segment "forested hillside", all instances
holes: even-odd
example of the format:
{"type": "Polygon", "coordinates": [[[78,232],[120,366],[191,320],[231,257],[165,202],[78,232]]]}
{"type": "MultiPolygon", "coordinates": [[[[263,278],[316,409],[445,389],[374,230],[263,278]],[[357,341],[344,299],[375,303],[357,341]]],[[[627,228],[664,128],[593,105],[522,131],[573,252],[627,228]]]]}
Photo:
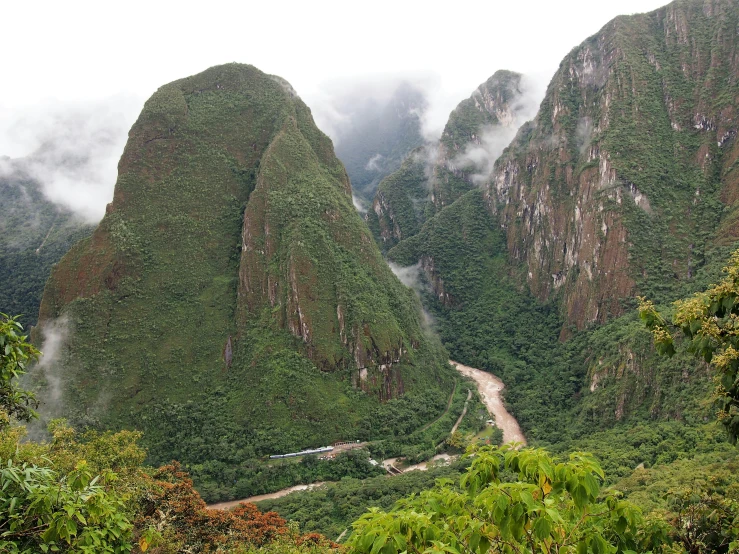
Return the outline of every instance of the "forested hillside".
{"type": "Polygon", "coordinates": [[[494,160],[514,135],[528,106],[524,99],[525,93],[521,75],[510,71],[500,70],[477,88],[469,98],[462,101],[451,114],[439,141],[427,144],[412,151],[398,170],[381,181],[366,220],[382,250],[387,251],[399,241],[416,234],[424,222],[489,176],[494,160]]]}
{"type": "MultiPolygon", "coordinates": [[[[480,190],[470,191],[400,238],[391,240],[387,257],[398,265],[419,267],[423,302],[436,318],[442,340],[454,359],[495,372],[509,386],[505,397],[530,440],[561,450],[584,449],[601,452],[602,462],[611,475],[627,475],[638,465],[665,462],[715,448],[722,435],[703,426],[712,417],[708,397],[712,389],[709,367],[684,353],[670,360],[660,358],[636,314],[635,294],[644,294],[657,302],[670,302],[717,281],[736,242],[733,232],[736,143],[736,37],[731,31],[739,20],[739,5],[730,1],[702,2],[680,1],[648,14],[617,18],[568,54],[552,80],[535,120],[522,126],[480,190]]],[[[386,179],[388,186],[404,178],[401,172],[386,179]]]]}
{"type": "Polygon", "coordinates": [[[45,199],[38,184],[17,166],[0,179],[0,312],[27,312],[19,322],[33,324],[42,281],[47,280],[32,342],[50,345],[41,362],[17,320],[0,314],[0,492],[0,551],[217,552],[319,554],[338,552],[377,554],[526,552],[698,554],[739,552],[739,287],[739,114],[739,2],[735,0],[679,0],[649,13],[617,17],[564,56],[535,114],[525,76],[500,69],[456,107],[437,143],[422,143],[420,123],[426,101],[418,88],[403,85],[381,102],[354,105],[355,128],[336,145],[315,124],[310,110],[287,81],[247,65],[228,63],[164,85],[151,96],[129,134],[111,204],[94,231],[45,199]],[[281,491],[276,498],[226,511],[209,510],[204,504],[281,491]],[[519,423],[527,444],[500,444],[505,432],[503,403],[519,423]],[[449,359],[495,374],[463,373],[454,372],[449,359]],[[356,196],[374,200],[365,216],[355,209],[356,196]],[[283,496],[288,488],[308,482],[315,489],[283,496]],[[45,442],[25,441],[23,423],[45,442]],[[336,443],[333,451],[295,452],[336,443]]]}
{"type": "Polygon", "coordinates": [[[43,288],[53,265],[66,253],[73,244],[92,233],[93,226],[80,219],[70,211],[52,202],[45,197],[39,183],[25,172],[23,160],[0,160],[3,167],[0,176],[0,281],[3,285],[0,289],[0,313],[21,314],[21,321],[25,326],[36,325],[43,288]]]}
{"type": "Polygon", "coordinates": [[[736,242],[735,208],[737,143],[736,95],[738,71],[736,26],[739,8],[732,0],[699,1],[679,0],[650,13],[616,18],[564,58],[548,89],[536,118],[522,129],[501,158],[484,190],[489,211],[506,231],[506,248],[513,263],[527,265],[526,283],[539,300],[559,297],[563,303],[564,323],[582,329],[592,322],[601,323],[630,310],[635,293],[647,294],[659,301],[671,300],[711,260],[714,249],[736,242]]]}

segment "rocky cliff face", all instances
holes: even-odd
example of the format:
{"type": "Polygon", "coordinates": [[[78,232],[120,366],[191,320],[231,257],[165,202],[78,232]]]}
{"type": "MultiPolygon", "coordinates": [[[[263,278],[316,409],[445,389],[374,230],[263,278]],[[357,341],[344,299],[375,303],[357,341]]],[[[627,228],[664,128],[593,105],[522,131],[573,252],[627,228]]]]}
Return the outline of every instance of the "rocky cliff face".
{"type": "Polygon", "coordinates": [[[76,245],[54,269],[44,294],[39,322],[48,329],[59,317],[70,327],[59,365],[67,414],[106,425],[130,425],[150,431],[151,442],[171,435],[173,423],[153,415],[197,398],[202,405],[218,406],[219,417],[246,433],[289,426],[282,438],[293,447],[345,436],[376,403],[446,378],[442,351],[428,343],[421,330],[417,300],[392,274],[352,204],[350,183],[329,139],[315,127],[309,110],[285,81],[249,66],[229,64],[165,85],[150,98],[131,132],[120,164],[113,202],[92,237],[76,245]],[[353,387],[371,393],[357,398],[353,387]]]}
{"type": "Polygon", "coordinates": [[[529,435],[552,443],[619,423],[669,418],[693,425],[706,415],[700,404],[709,389],[706,370],[689,357],[664,360],[655,355],[651,340],[631,310],[637,293],[666,304],[717,280],[720,268],[737,242],[737,166],[736,121],[739,5],[734,1],[677,1],[653,13],[617,18],[566,56],[551,82],[535,119],[523,125],[482,183],[482,191],[471,191],[427,217],[410,238],[403,232],[399,241],[392,235],[396,226],[404,230],[396,211],[383,228],[381,216],[400,203],[385,197],[377,218],[390,260],[401,265],[418,265],[428,286],[422,295],[453,358],[495,372],[508,384],[507,400],[529,435]]]}
{"type": "Polygon", "coordinates": [[[715,245],[736,240],[737,158],[737,76],[739,72],[736,27],[739,17],[739,5],[729,0],[678,1],[648,14],[618,17],[566,56],[552,81],[536,118],[524,127],[498,162],[485,190],[489,208],[506,230],[510,258],[526,265],[528,286],[542,300],[559,294],[564,302],[565,324],[581,328],[593,321],[602,322],[625,311],[621,299],[632,297],[637,291],[659,298],[681,281],[690,278],[703,263],[703,253],[715,245]]]}
{"type": "Polygon", "coordinates": [[[475,90],[469,98],[461,102],[450,115],[439,142],[438,151],[433,158],[433,172],[431,176],[431,200],[437,211],[450,204],[473,187],[485,181],[493,167],[494,162],[513,137],[530,110],[522,75],[511,71],[499,70],[475,90]]]}

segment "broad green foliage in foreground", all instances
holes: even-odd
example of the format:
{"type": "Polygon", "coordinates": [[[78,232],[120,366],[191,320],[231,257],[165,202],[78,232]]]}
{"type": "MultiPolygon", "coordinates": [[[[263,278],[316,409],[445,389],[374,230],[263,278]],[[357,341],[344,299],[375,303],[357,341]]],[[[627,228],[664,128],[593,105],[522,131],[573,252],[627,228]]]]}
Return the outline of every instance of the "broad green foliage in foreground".
{"type": "Polygon", "coordinates": [[[0,429],[7,425],[10,417],[23,421],[28,421],[35,416],[34,407],[38,406],[33,394],[18,387],[18,378],[25,374],[27,364],[37,359],[39,355],[38,350],[31,344],[27,342],[27,336],[23,334],[23,327],[16,319],[0,312],[0,429]]]}
{"type": "MultiPolygon", "coordinates": [[[[131,531],[133,526],[126,516],[124,503],[119,495],[103,486],[98,476],[93,478],[85,461],[80,461],[72,472],[66,475],[60,474],[48,467],[42,467],[31,464],[14,465],[11,460],[1,460],[4,466],[0,473],[0,521],[0,551],[14,553],[26,553],[68,550],[73,552],[106,553],[130,552],[131,548],[131,531]]],[[[107,479],[115,478],[113,472],[107,472],[107,479]]]]}
{"type": "Polygon", "coordinates": [[[646,520],[636,506],[622,499],[617,492],[601,492],[604,475],[599,465],[589,454],[573,453],[567,462],[558,462],[541,449],[485,448],[472,454],[472,464],[457,486],[450,480],[441,480],[434,489],[401,502],[389,513],[373,509],[354,524],[355,532],[349,544],[359,553],[384,554],[407,552],[442,553],[475,552],[571,552],[618,553],[660,551],[669,540],[665,522],[646,520]],[[508,480],[513,474],[518,480],[508,480]]]}
{"type": "MultiPolygon", "coordinates": [[[[292,552],[326,552],[331,546],[320,536],[298,536],[275,512],[262,514],[252,504],[239,506],[233,513],[208,510],[187,476],[176,464],[155,470],[142,465],[146,452],[137,444],[142,434],[129,431],[98,433],[92,430],[79,435],[62,421],[53,421],[49,429],[53,439],[47,443],[24,441],[25,428],[9,425],[11,417],[0,408],[3,423],[0,427],[0,552],[14,554],[35,554],[39,552],[108,553],[150,552],[156,554],[183,552],[253,552],[277,539],[292,552]]],[[[22,328],[14,319],[3,316],[0,334],[3,385],[9,388],[22,367],[39,353],[19,334],[22,328]]],[[[35,417],[33,411],[10,411],[14,419],[35,417]]],[[[282,551],[277,547],[264,552],[282,551]]]]}
{"type": "Polygon", "coordinates": [[[659,513],[671,524],[673,539],[691,553],[735,552],[739,535],[739,484],[736,479],[739,469],[739,453],[734,449],[723,453],[700,455],[688,460],[684,459],[647,469],[637,469],[633,474],[617,483],[616,487],[626,495],[628,499],[641,507],[645,512],[652,511],[659,513]]]}
{"type": "Polygon", "coordinates": [[[670,328],[678,328],[688,339],[687,350],[714,366],[717,371],[715,395],[719,421],[725,426],[734,444],[739,436],[739,251],[735,251],[726,269],[726,277],[717,285],[712,286],[704,292],[700,292],[688,299],[675,302],[675,311],[670,321],[658,313],[653,303],[643,298],[639,310],[642,318],[653,333],[658,352],[670,356],[676,354],[675,341],[670,328]]]}
{"type": "Polygon", "coordinates": [[[90,432],[79,434],[62,422],[56,422],[50,430],[54,437],[48,444],[23,441],[24,427],[7,427],[0,431],[0,553],[65,552],[79,554],[146,552],[155,554],[237,552],[279,552],[312,553],[332,551],[331,545],[319,535],[300,535],[274,512],[260,513],[253,504],[241,505],[232,512],[209,510],[199,495],[192,487],[192,482],[176,463],[156,470],[142,465],[145,454],[138,444],[141,434],[134,432],[104,433],[90,432]]]}
{"type": "MultiPolygon", "coordinates": [[[[125,458],[130,451],[121,441],[111,440],[106,448],[99,448],[99,441],[91,440],[88,446],[80,448],[69,429],[61,425],[54,425],[54,446],[21,445],[22,428],[10,427],[11,420],[31,421],[36,415],[32,407],[37,404],[33,395],[19,388],[16,380],[24,374],[27,365],[40,356],[39,351],[26,341],[22,326],[15,318],[0,314],[0,433],[0,552],[27,553],[62,551],[93,553],[130,552],[132,524],[123,501],[125,491],[114,486],[116,475],[108,462],[102,468],[87,462],[84,454],[92,454],[99,461],[125,458]],[[55,458],[55,464],[48,456],[55,458]]],[[[143,462],[143,452],[135,449],[142,454],[129,459],[135,466],[143,462]]],[[[130,437],[134,443],[139,435],[129,432],[119,436],[130,437]]]]}

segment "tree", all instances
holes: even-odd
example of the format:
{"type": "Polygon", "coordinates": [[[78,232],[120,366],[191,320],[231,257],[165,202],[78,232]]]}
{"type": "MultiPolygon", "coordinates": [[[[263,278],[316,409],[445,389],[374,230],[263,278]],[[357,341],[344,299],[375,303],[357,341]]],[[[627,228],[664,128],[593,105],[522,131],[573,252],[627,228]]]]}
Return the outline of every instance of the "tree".
{"type": "Polygon", "coordinates": [[[601,491],[604,475],[597,462],[588,454],[573,453],[567,462],[557,462],[543,449],[516,449],[506,446],[501,448],[485,447],[471,453],[472,463],[456,487],[451,480],[440,480],[435,488],[400,502],[389,514],[373,508],[355,523],[350,545],[358,553],[376,554],[413,553],[467,553],[510,552],[581,553],[592,552],[597,554],[660,551],[668,541],[666,522],[645,520],[637,507],[621,499],[619,492],[601,491]]]}
{"type": "Polygon", "coordinates": [[[101,483],[114,478],[113,472],[108,472],[101,478],[92,476],[84,460],[80,461],[72,472],[63,476],[50,468],[27,464],[15,465],[12,460],[2,460],[4,466],[0,471],[0,528],[0,551],[12,554],[29,554],[37,552],[128,553],[132,547],[130,540],[132,526],[125,513],[125,507],[121,497],[106,489],[101,483]]]}
{"type": "Polygon", "coordinates": [[[18,387],[17,379],[26,372],[26,368],[29,363],[38,359],[40,352],[31,344],[27,342],[27,336],[23,334],[23,326],[17,321],[18,317],[12,317],[0,312],[0,428],[7,426],[12,418],[22,421],[29,421],[36,416],[35,409],[39,406],[33,394],[18,387]]]}
{"type": "Polygon", "coordinates": [[[673,331],[680,330],[687,339],[687,351],[701,357],[716,369],[716,385],[715,398],[718,419],[727,430],[731,441],[735,444],[739,435],[739,322],[739,249],[732,254],[729,265],[723,269],[727,275],[718,285],[713,285],[706,291],[697,293],[691,298],[674,302],[675,308],[670,321],[660,314],[650,300],[640,297],[639,313],[646,326],[653,332],[656,349],[660,354],[671,356],[676,352],[673,331]]]}

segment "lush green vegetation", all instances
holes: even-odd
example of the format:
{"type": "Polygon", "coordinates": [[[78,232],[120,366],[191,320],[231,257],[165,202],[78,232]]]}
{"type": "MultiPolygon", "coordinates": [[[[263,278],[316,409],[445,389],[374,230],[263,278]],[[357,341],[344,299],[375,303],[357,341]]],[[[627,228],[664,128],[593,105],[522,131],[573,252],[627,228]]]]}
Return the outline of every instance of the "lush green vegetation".
{"type": "MultiPolygon", "coordinates": [[[[634,313],[572,335],[565,343],[559,340],[562,322],[556,302],[544,305],[515,285],[519,278],[507,262],[504,235],[486,211],[480,192],[472,191],[428,221],[416,236],[399,244],[388,253],[390,258],[404,265],[426,257],[434,259],[434,272],[422,297],[435,318],[440,336],[453,359],[493,372],[506,382],[505,400],[510,411],[516,416],[530,442],[561,452],[584,450],[594,452],[611,479],[628,476],[641,463],[647,467],[728,447],[722,434],[704,423],[712,416],[707,400],[711,387],[708,367],[684,353],[669,360],[658,356],[652,345],[652,337],[634,313]]],[[[698,273],[691,286],[699,286],[716,274],[713,265],[698,273]]]]}
{"type": "MultiPolygon", "coordinates": [[[[276,428],[270,433],[238,434],[238,427],[229,427],[227,418],[209,418],[210,411],[217,409],[218,398],[213,398],[214,406],[204,406],[191,402],[181,407],[170,406],[149,428],[163,437],[149,448],[149,459],[183,459],[205,501],[214,502],[263,494],[295,485],[321,481],[335,481],[344,477],[363,478],[378,474],[380,470],[369,464],[366,454],[359,452],[346,453],[333,460],[318,460],[312,456],[299,459],[266,460],[266,455],[289,452],[296,437],[284,435],[276,428]],[[163,429],[173,429],[168,435],[163,429]],[[167,420],[166,426],[157,422],[167,420]]],[[[352,436],[352,440],[372,441],[368,446],[373,456],[379,458],[403,456],[414,462],[423,461],[448,448],[445,442],[454,423],[462,411],[470,385],[457,384],[447,410],[448,400],[432,391],[390,400],[368,414],[352,436]]],[[[489,416],[475,393],[458,431],[464,435],[477,432],[489,416]]]]}
{"type": "Polygon", "coordinates": [[[19,381],[26,372],[27,366],[37,360],[40,353],[34,346],[27,341],[27,336],[23,334],[23,327],[18,321],[17,317],[10,317],[0,312],[0,430],[10,424],[10,418],[27,422],[37,416],[34,408],[38,408],[38,402],[32,392],[27,391],[19,386],[19,381]]]}
{"type": "Polygon", "coordinates": [[[479,140],[481,132],[485,127],[499,122],[497,110],[514,109],[521,98],[521,74],[507,70],[498,70],[475,90],[470,97],[460,102],[451,113],[442,135],[440,142],[445,146],[448,152],[463,150],[476,136],[479,140]],[[495,106],[485,105],[488,100],[495,102],[495,106]]]}
{"type": "Polygon", "coordinates": [[[378,245],[385,253],[402,239],[415,235],[428,215],[430,193],[427,180],[428,158],[431,154],[430,146],[423,146],[412,151],[404,161],[399,169],[381,181],[378,187],[374,202],[382,208],[379,215],[375,209],[368,211],[366,219],[378,245]]]}
{"type": "Polygon", "coordinates": [[[46,443],[22,441],[24,429],[20,427],[7,427],[0,431],[0,485],[4,493],[0,498],[0,551],[11,553],[34,554],[38,552],[107,553],[151,552],[155,554],[173,554],[177,552],[276,552],[315,553],[332,551],[330,544],[320,536],[299,534],[275,513],[261,513],[251,504],[241,505],[232,512],[208,510],[187,476],[176,464],[155,469],[141,465],[146,454],[138,445],[140,433],[129,432],[77,434],[62,422],[56,422],[51,428],[53,439],[46,443]]]}
{"type": "Polygon", "coordinates": [[[691,459],[683,459],[646,469],[639,469],[627,478],[618,482],[614,487],[624,493],[628,499],[638,504],[646,512],[653,512],[671,523],[671,536],[686,552],[732,552],[736,545],[731,546],[739,534],[737,519],[739,512],[739,492],[736,481],[737,453],[734,448],[729,451],[697,456],[691,459]]]}
{"type": "Polygon", "coordinates": [[[472,190],[425,221],[415,236],[399,241],[386,255],[400,265],[422,264],[423,302],[435,318],[443,342],[453,359],[494,372],[506,382],[506,401],[530,441],[561,451],[587,449],[596,452],[611,478],[626,476],[640,464],[649,466],[726,448],[722,435],[705,422],[712,419],[710,369],[684,352],[667,361],[656,354],[650,336],[634,313],[635,298],[614,294],[628,279],[657,302],[665,303],[704,288],[717,279],[722,260],[736,239],[732,227],[736,183],[734,142],[716,140],[727,98],[735,94],[737,84],[722,77],[731,74],[727,57],[706,73],[709,53],[727,48],[719,37],[738,20],[735,5],[707,17],[698,2],[683,2],[647,15],[618,19],[568,54],[551,84],[535,122],[523,128],[497,165],[494,176],[507,186],[516,181],[510,197],[498,197],[491,182],[484,194],[472,190]],[[628,272],[619,261],[599,260],[597,253],[609,248],[613,220],[587,210],[600,204],[628,229],[628,272]],[[699,49],[692,74],[682,69],[689,43],[664,35],[663,28],[673,9],[693,22],[687,32],[699,49]],[[602,217],[609,222],[587,238],[582,222],[602,217]],[[573,78],[583,59],[593,60],[594,73],[573,78]],[[598,324],[587,324],[589,303],[597,304],[598,324]],[[594,259],[589,251],[571,252],[572,246],[592,240],[594,259]],[[606,158],[614,176],[606,175],[597,157],[606,158]],[[605,55],[604,44],[621,54],[614,59],[605,55]],[[563,274],[564,260],[570,256],[576,264],[563,274]],[[563,286],[550,286],[553,280],[566,277],[563,286]],[[581,192],[588,200],[574,209],[581,192]],[[585,192],[592,180],[598,191],[585,192]],[[529,284],[537,290],[538,300],[529,291],[529,284]],[[629,88],[619,87],[626,80],[634,84],[629,88]]]}
{"type": "Polygon", "coordinates": [[[335,540],[370,507],[375,507],[389,511],[397,501],[405,497],[433,487],[437,479],[457,479],[465,463],[456,462],[450,465],[440,465],[425,471],[412,471],[395,476],[385,475],[362,480],[348,478],[336,483],[329,483],[315,490],[291,494],[279,499],[262,501],[257,504],[264,511],[275,511],[287,520],[299,523],[302,532],[317,532],[335,540]]]}
{"type": "Polygon", "coordinates": [[[600,490],[605,476],[594,459],[581,453],[572,454],[567,462],[558,462],[541,450],[486,449],[475,452],[470,466],[457,483],[451,480],[440,481],[433,489],[399,503],[388,513],[373,508],[354,524],[354,533],[348,542],[356,553],[385,552],[468,552],[484,554],[490,551],[511,552],[667,552],[668,528],[666,522],[645,520],[636,506],[621,499],[617,493],[600,490]]]}
{"type": "Polygon", "coordinates": [[[228,464],[216,459],[210,459],[198,464],[192,464],[190,473],[197,483],[200,494],[208,502],[245,498],[275,491],[300,484],[306,484],[324,481],[337,481],[344,478],[363,479],[384,474],[384,469],[370,464],[367,452],[362,450],[343,453],[332,459],[320,461],[316,455],[305,456],[298,460],[293,458],[273,460],[253,459],[237,465],[228,464]]]}
{"type": "Polygon", "coordinates": [[[141,466],[146,454],[137,443],[141,436],[139,432],[100,433],[92,431],[79,435],[62,420],[52,421],[49,430],[53,440],[43,443],[23,441],[26,428],[9,424],[13,420],[31,420],[36,414],[28,408],[29,395],[20,389],[17,382],[27,364],[40,354],[20,333],[23,327],[14,319],[3,315],[0,324],[0,490],[0,550],[12,554],[34,554],[38,552],[110,553],[151,552],[159,553],[252,550],[281,538],[281,544],[289,543],[294,552],[324,552],[330,545],[319,536],[300,537],[274,513],[261,514],[253,505],[242,505],[230,513],[209,511],[189,480],[176,464],[155,470],[141,466]]]}
{"type": "Polygon", "coordinates": [[[437,407],[439,399],[427,394],[417,400],[409,398],[401,400],[394,406],[389,403],[380,410],[375,425],[380,425],[380,435],[382,439],[368,444],[371,454],[380,459],[401,456],[411,463],[422,462],[449,448],[450,431],[467,403],[467,412],[460,424],[457,433],[463,435],[472,435],[480,431],[489,417],[487,410],[482,403],[473,383],[464,380],[457,384],[448,407],[444,401],[441,416],[422,426],[423,421],[428,421],[432,407],[437,407]],[[472,397],[469,403],[465,400],[471,390],[472,397]],[[401,434],[392,429],[402,429],[401,434]]]}
{"type": "MultiPolygon", "coordinates": [[[[130,136],[111,209],[93,235],[77,244],[54,270],[42,304],[41,322],[67,324],[69,340],[57,361],[64,411],[80,429],[142,428],[150,464],[181,459],[209,501],[252,495],[307,481],[345,479],[318,492],[270,504],[312,529],[338,536],[358,513],[353,500],[393,511],[370,513],[358,523],[351,544],[359,552],[443,549],[621,552],[686,548],[689,552],[736,551],[738,509],[731,447],[713,421],[709,360],[720,370],[720,417],[734,438],[738,433],[737,275],[676,309],[673,321],[684,333],[685,353],[653,305],[642,310],[671,359],[658,357],[626,291],[638,290],[661,304],[705,287],[716,277],[721,257],[736,241],[737,159],[732,112],[737,90],[731,51],[739,15],[733,3],[713,17],[700,2],[681,1],[671,6],[692,23],[673,32],[667,10],[617,20],[569,54],[553,81],[536,122],[525,127],[497,167],[505,189],[517,175],[513,196],[497,198],[498,189],[472,190],[467,173],[434,167],[435,204],[427,203],[428,161],[412,157],[380,186],[385,212],[368,218],[391,260],[423,269],[421,298],[435,320],[441,343],[421,325],[418,300],[393,277],[351,203],[351,188],[330,144],[286,83],[250,67],[231,64],[164,86],[149,100],[130,136]],[[596,453],[562,462],[539,450],[478,453],[459,485],[442,481],[431,491],[391,507],[398,496],[428,486],[432,476],[454,476],[455,468],[393,480],[378,476],[364,454],[265,463],[264,456],[345,439],[370,441],[371,455],[423,460],[466,441],[447,435],[467,396],[445,361],[448,353],[463,363],[493,371],[507,384],[506,401],[531,443],[563,456],[582,449],[596,453]],[[633,500],[655,514],[645,521],[635,508],[602,487],[619,479],[633,500]],[[710,468],[704,481],[690,478],[702,466],[710,468]]],[[[83,549],[97,542],[120,552],[160,539],[162,550],[252,549],[311,548],[277,520],[244,507],[229,516],[210,516],[178,465],[143,471],[137,435],[56,430],[50,445],[21,445],[14,429],[3,429],[3,485],[14,494],[5,505],[9,543],[30,551],[43,544],[83,549]],[[131,455],[121,463],[110,459],[111,442],[131,455]],[[158,512],[177,514],[159,529],[158,512]]],[[[457,110],[443,147],[459,150],[479,123],[473,101],[457,110]]],[[[10,386],[2,390],[5,412],[27,419],[32,399],[10,386]]],[[[476,434],[484,418],[475,396],[460,434],[476,434]]],[[[55,383],[38,374],[39,398],[50,398],[55,383]]],[[[22,372],[11,366],[0,366],[7,385],[22,372]]]]}
{"type": "MultiPolygon", "coordinates": [[[[719,421],[725,426],[732,443],[736,443],[739,433],[739,323],[739,250],[733,254],[726,271],[727,276],[719,283],[687,300],[675,302],[675,312],[670,325],[680,329],[688,340],[686,350],[714,366],[717,371],[717,385],[715,393],[719,421]]],[[[675,341],[668,327],[668,323],[656,310],[652,302],[642,298],[639,314],[653,333],[658,352],[672,356],[675,354],[675,341]]]]}
{"type": "Polygon", "coordinates": [[[373,203],[373,209],[367,212],[366,219],[380,248],[385,252],[403,240],[407,240],[419,232],[423,223],[445,206],[449,205],[475,187],[472,176],[481,169],[457,158],[464,155],[468,147],[480,148],[481,135],[491,132],[501,123],[498,117],[505,110],[513,114],[520,107],[515,104],[521,99],[520,74],[505,70],[499,70],[473,92],[470,98],[463,100],[451,113],[439,141],[413,150],[405,159],[399,169],[382,180],[379,185],[373,203]]]}

